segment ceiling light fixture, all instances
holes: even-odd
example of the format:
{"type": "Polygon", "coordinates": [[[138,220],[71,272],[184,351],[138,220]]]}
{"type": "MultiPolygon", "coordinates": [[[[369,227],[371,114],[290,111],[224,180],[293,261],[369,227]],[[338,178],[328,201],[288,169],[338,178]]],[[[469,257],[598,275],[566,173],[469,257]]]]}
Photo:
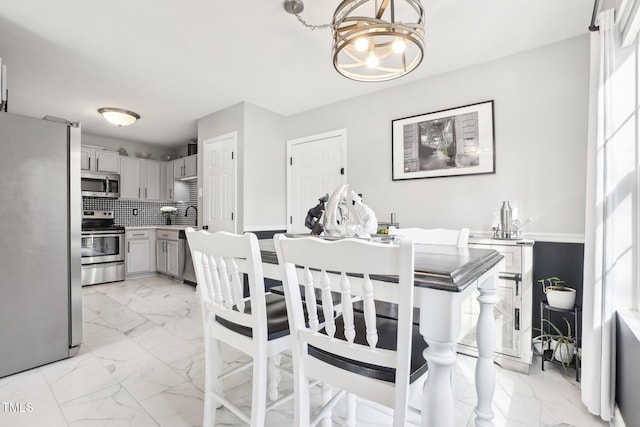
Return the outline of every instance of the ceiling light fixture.
{"type": "Polygon", "coordinates": [[[344,76],[353,80],[377,82],[394,79],[407,74],[419,66],[424,56],[424,8],[419,0],[343,0],[335,10],[331,24],[311,25],[304,21],[299,14],[305,9],[301,0],[285,0],[285,11],[294,14],[305,27],[313,29],[331,27],[333,38],[332,58],[335,69],[344,76]]]}
{"type": "Polygon", "coordinates": [[[101,108],[97,110],[107,121],[117,126],[128,126],[132,124],[137,121],[141,117],[136,113],[128,110],[117,108],[101,108]]]}

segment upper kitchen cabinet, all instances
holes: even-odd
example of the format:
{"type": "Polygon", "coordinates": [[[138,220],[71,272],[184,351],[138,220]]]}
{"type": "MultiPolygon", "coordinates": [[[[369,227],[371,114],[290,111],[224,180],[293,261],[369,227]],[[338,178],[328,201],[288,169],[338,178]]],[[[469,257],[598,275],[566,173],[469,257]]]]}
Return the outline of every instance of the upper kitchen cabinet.
{"type": "Polygon", "coordinates": [[[189,156],[183,158],[177,159],[173,161],[174,169],[174,179],[181,179],[195,177],[197,176],[197,154],[189,156]]]}
{"type": "Polygon", "coordinates": [[[121,198],[126,199],[151,200],[161,200],[161,163],[157,161],[126,157],[122,157],[120,163],[121,185],[121,198]]]}
{"type": "Polygon", "coordinates": [[[100,149],[91,148],[83,146],[81,148],[81,169],[85,171],[102,172],[119,172],[120,161],[119,160],[120,157],[118,152],[116,152],[100,149]]]}
{"type": "Polygon", "coordinates": [[[187,183],[182,181],[176,181],[174,175],[174,166],[173,162],[168,162],[161,164],[161,199],[168,201],[189,201],[189,192],[187,183]]]}

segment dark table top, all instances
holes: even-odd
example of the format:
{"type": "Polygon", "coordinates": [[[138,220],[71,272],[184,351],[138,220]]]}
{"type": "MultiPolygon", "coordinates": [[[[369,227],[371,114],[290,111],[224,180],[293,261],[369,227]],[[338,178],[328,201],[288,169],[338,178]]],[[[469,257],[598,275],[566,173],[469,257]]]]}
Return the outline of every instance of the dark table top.
{"type": "MultiPolygon", "coordinates": [[[[503,256],[495,250],[471,248],[461,248],[449,246],[415,244],[415,254],[414,265],[415,271],[414,282],[415,286],[438,289],[451,292],[460,292],[467,288],[471,283],[500,262],[503,256]]],[[[260,239],[259,243],[263,262],[271,264],[278,264],[274,243],[272,239],[260,239]]],[[[376,277],[382,280],[394,281],[393,277],[376,277]]]]}

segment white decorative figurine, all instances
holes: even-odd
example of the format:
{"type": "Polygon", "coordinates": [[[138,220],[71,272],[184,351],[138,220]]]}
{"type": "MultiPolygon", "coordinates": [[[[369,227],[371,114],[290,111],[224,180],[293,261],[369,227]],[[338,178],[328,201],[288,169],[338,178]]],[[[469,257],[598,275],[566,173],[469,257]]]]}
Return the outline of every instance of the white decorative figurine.
{"type": "Polygon", "coordinates": [[[324,232],[326,236],[341,237],[368,237],[377,231],[377,219],[372,209],[365,205],[355,191],[349,191],[349,185],[345,184],[340,187],[329,197],[323,217],[324,232]]]}

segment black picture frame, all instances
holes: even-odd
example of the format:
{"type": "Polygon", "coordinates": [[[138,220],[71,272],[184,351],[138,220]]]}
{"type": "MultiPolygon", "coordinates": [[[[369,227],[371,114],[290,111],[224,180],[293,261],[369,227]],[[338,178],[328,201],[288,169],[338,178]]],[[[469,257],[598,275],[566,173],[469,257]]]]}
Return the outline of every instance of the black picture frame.
{"type": "Polygon", "coordinates": [[[490,100],[463,106],[392,120],[392,180],[400,180],[470,175],[495,174],[494,100],[490,100]]]}

